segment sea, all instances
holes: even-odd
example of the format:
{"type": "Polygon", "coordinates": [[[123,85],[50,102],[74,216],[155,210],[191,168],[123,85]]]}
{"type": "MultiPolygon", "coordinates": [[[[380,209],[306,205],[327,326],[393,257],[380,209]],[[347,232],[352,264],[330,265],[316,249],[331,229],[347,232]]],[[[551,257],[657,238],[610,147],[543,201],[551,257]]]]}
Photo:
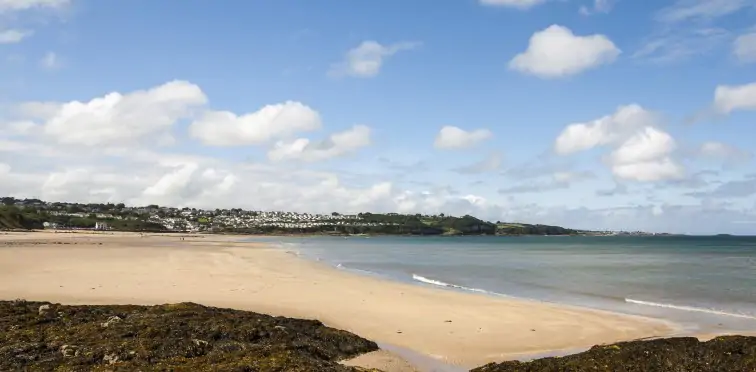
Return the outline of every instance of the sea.
{"type": "Polygon", "coordinates": [[[750,332],[756,331],[756,237],[718,236],[536,236],[510,237],[482,236],[448,237],[350,236],[346,237],[270,237],[253,239],[271,243],[306,258],[330,265],[337,269],[380,278],[447,290],[469,292],[485,296],[516,298],[591,308],[662,319],[675,323],[680,328],[680,334],[750,332]]]}

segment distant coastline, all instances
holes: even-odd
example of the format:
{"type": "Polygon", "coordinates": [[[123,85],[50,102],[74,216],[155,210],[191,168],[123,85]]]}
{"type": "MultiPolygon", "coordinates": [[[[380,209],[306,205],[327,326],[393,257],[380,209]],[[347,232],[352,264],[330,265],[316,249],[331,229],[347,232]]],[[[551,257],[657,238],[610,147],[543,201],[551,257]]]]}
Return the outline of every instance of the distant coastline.
{"type": "Polygon", "coordinates": [[[51,202],[34,199],[19,199],[3,196],[0,200],[0,230],[85,230],[144,232],[219,233],[251,235],[344,236],[521,236],[616,236],[620,235],[641,236],[672,235],[634,231],[597,231],[568,228],[551,225],[495,221],[486,221],[470,215],[458,216],[417,214],[375,213],[342,214],[337,212],[326,214],[317,214],[275,211],[249,211],[238,208],[206,210],[193,208],[178,208],[153,205],[135,207],[122,204],[51,202]]]}

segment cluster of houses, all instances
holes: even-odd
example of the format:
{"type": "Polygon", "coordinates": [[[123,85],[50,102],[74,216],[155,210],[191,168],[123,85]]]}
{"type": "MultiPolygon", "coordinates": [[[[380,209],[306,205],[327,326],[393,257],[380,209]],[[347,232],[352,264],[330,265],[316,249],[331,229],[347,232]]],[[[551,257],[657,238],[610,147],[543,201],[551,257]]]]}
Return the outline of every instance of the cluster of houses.
{"type": "Polygon", "coordinates": [[[158,214],[151,214],[148,221],[158,223],[171,230],[202,231],[213,227],[236,228],[243,229],[265,227],[272,227],[284,229],[305,229],[326,226],[375,226],[379,224],[363,221],[358,215],[324,214],[317,214],[286,212],[276,212],[229,210],[206,211],[200,210],[181,211],[177,216],[162,217],[158,214]]]}

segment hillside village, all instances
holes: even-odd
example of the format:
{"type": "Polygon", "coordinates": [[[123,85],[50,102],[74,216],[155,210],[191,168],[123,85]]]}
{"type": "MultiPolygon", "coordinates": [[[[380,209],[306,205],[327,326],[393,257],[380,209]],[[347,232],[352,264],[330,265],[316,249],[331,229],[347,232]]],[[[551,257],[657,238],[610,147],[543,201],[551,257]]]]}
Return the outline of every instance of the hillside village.
{"type": "Polygon", "coordinates": [[[26,228],[43,229],[83,229],[129,231],[157,231],[264,234],[393,234],[419,235],[637,235],[642,233],[581,231],[554,226],[498,222],[492,223],[470,216],[455,217],[443,215],[408,215],[393,213],[384,214],[362,213],[349,215],[335,212],[328,214],[317,214],[274,211],[248,211],[237,208],[208,210],[192,208],[178,208],[153,205],[135,207],[118,204],[47,202],[37,199],[18,199],[4,196],[0,201],[0,229],[26,228]]]}

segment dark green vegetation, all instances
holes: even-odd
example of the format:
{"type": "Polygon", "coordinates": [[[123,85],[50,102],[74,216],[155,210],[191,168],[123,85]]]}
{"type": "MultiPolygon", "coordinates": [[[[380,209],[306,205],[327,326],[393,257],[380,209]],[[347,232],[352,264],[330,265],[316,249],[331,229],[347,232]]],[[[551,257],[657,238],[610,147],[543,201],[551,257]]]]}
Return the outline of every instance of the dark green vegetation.
{"type": "Polygon", "coordinates": [[[539,359],[531,362],[507,362],[483,366],[472,370],[472,372],[566,372],[599,371],[632,372],[756,372],[756,337],[727,336],[713,339],[706,342],[700,342],[695,338],[676,338],[642,341],[625,342],[607,346],[596,346],[585,352],[564,357],[539,359]]]}
{"type": "Polygon", "coordinates": [[[43,228],[43,222],[37,214],[23,211],[17,207],[0,205],[0,230],[10,230],[23,229],[27,230],[32,229],[39,229],[43,228]]]}
{"type": "Polygon", "coordinates": [[[17,199],[5,197],[0,199],[0,230],[25,229],[42,229],[44,223],[51,223],[61,228],[94,228],[97,222],[106,222],[111,230],[125,231],[160,232],[165,231],[166,227],[159,223],[148,220],[149,213],[129,210],[122,204],[84,204],[52,203],[48,205],[38,199],[26,199],[22,201],[17,199]]]}
{"type": "Polygon", "coordinates": [[[376,344],[347,332],[329,328],[317,321],[274,317],[249,312],[214,308],[188,303],[147,307],[137,306],[64,306],[46,303],[18,301],[0,301],[0,371],[246,371],[255,372],[278,371],[360,371],[360,369],[339,365],[337,361],[378,349],[376,344]]]}

